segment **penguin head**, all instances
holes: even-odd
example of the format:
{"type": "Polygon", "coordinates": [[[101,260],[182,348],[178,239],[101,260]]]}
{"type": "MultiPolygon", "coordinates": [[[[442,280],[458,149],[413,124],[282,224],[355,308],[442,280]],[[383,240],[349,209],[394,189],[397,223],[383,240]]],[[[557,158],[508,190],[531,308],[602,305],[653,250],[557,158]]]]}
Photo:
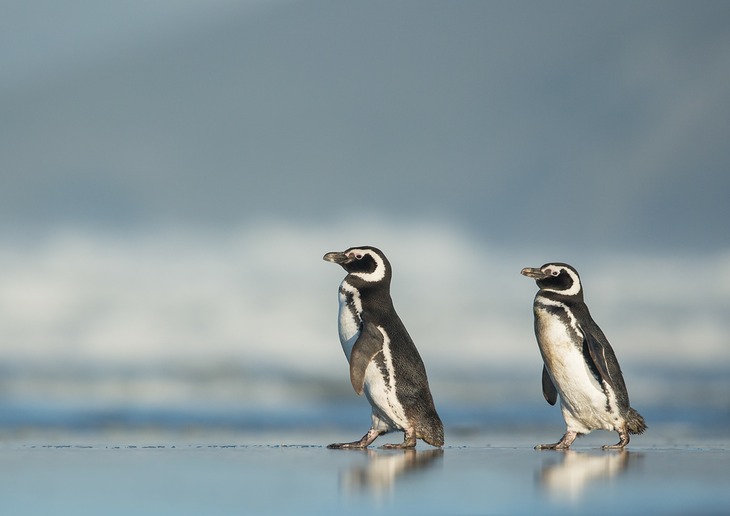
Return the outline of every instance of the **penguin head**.
{"type": "Polygon", "coordinates": [[[541,290],[553,292],[563,295],[570,296],[582,296],[582,288],[579,275],[576,269],[565,263],[548,263],[538,268],[523,268],[521,272],[522,275],[535,279],[538,286],[541,290]]]}
{"type": "Polygon", "coordinates": [[[367,283],[389,282],[391,277],[391,269],[390,264],[384,254],[377,248],[370,246],[359,246],[350,248],[342,252],[330,252],[324,255],[323,260],[341,265],[349,274],[367,283]]]}

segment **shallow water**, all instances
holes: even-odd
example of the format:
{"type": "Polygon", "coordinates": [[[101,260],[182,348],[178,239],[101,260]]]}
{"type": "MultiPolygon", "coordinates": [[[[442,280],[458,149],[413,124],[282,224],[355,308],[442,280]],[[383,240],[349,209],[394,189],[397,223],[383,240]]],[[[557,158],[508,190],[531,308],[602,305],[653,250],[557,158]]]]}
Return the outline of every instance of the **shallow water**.
{"type": "MultiPolygon", "coordinates": [[[[616,436],[601,432],[578,441],[571,452],[534,451],[532,445],[554,436],[502,433],[482,433],[459,437],[441,451],[420,444],[416,450],[396,451],[375,448],[364,451],[325,449],[328,442],[353,437],[336,433],[204,433],[199,435],[122,433],[6,436],[0,448],[0,504],[3,514],[415,514],[500,514],[553,513],[630,514],[643,512],[681,514],[689,513],[722,514],[730,507],[730,446],[724,438],[674,442],[665,436],[636,437],[626,452],[602,451],[599,444],[616,436]]],[[[380,439],[375,443],[398,442],[399,434],[380,439]]]]}

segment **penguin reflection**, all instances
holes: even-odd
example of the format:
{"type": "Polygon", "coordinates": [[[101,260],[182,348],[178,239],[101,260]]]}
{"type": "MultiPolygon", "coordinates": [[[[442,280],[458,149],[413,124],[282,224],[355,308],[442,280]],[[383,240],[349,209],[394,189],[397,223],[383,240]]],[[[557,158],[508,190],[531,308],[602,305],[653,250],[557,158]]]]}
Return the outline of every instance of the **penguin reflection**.
{"type": "Polygon", "coordinates": [[[416,472],[425,470],[439,463],[443,455],[443,449],[417,450],[411,448],[393,452],[365,450],[367,461],[364,465],[359,464],[342,473],[340,479],[340,488],[350,492],[363,491],[374,493],[380,493],[390,490],[393,486],[397,478],[410,475],[416,472]]]}
{"type": "Polygon", "coordinates": [[[595,454],[568,450],[562,453],[562,459],[557,462],[550,460],[543,465],[538,478],[541,487],[557,498],[566,499],[573,501],[578,500],[589,485],[611,478],[626,470],[630,462],[634,463],[638,455],[625,451],[607,454],[595,454]]]}

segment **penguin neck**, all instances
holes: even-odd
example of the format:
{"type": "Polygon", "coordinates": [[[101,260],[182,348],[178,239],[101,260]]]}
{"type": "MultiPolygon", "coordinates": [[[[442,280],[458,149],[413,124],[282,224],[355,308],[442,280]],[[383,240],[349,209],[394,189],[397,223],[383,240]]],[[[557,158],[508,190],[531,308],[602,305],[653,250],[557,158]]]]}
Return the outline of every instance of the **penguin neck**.
{"type": "Polygon", "coordinates": [[[390,282],[383,280],[375,282],[365,281],[356,275],[350,274],[343,280],[350,286],[358,291],[361,299],[374,298],[386,298],[390,301],[390,282]]]}
{"type": "Polygon", "coordinates": [[[390,312],[394,312],[394,306],[390,295],[389,282],[384,281],[376,282],[365,282],[359,279],[349,276],[342,282],[347,285],[346,290],[352,290],[356,292],[356,296],[353,299],[354,307],[358,317],[362,317],[363,312],[372,319],[380,320],[390,312]]]}
{"type": "Polygon", "coordinates": [[[554,290],[546,289],[542,289],[537,292],[536,299],[537,300],[541,298],[558,302],[567,306],[573,306],[581,304],[584,304],[583,295],[582,291],[576,294],[566,295],[554,290]]]}

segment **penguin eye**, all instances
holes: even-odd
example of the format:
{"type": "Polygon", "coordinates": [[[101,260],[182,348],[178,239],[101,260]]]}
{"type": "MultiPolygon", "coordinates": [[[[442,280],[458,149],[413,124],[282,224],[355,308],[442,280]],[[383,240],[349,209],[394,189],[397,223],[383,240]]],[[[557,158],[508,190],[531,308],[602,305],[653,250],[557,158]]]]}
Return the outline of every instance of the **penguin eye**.
{"type": "Polygon", "coordinates": [[[358,253],[358,254],[355,255],[355,257],[357,260],[361,260],[363,257],[363,255],[358,253]]]}
{"type": "Polygon", "coordinates": [[[551,270],[550,273],[553,276],[557,276],[559,275],[559,271],[555,270],[551,270]]]}

